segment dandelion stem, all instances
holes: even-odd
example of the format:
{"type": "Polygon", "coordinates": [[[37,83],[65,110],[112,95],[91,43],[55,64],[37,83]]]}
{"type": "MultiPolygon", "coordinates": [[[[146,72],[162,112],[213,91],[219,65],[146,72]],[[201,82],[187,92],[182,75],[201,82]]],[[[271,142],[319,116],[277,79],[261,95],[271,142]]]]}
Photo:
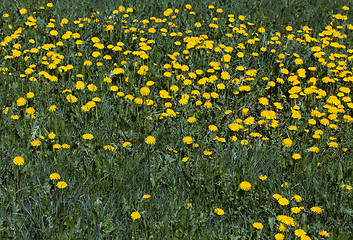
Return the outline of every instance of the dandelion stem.
{"type": "Polygon", "coordinates": [[[19,165],[17,168],[17,174],[16,179],[17,177],[16,182],[16,194],[19,188],[19,165]]]}

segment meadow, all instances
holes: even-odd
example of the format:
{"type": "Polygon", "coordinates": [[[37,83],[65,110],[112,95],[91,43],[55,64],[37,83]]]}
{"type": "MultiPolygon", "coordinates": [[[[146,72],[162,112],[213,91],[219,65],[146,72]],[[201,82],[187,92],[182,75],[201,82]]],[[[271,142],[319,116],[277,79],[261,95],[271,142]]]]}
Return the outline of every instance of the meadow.
{"type": "Polygon", "coordinates": [[[351,90],[353,79],[353,1],[292,0],[220,1],[76,1],[1,1],[0,14],[0,239],[252,239],[353,240],[353,161],[353,106],[351,90]]]}

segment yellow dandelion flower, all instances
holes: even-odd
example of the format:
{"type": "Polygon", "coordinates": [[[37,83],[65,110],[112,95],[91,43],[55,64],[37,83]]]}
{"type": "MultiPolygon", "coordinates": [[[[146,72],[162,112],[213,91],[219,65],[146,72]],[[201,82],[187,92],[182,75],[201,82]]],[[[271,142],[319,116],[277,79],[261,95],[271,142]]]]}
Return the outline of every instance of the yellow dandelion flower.
{"type": "Polygon", "coordinates": [[[251,184],[250,182],[244,181],[240,183],[239,186],[243,191],[247,191],[251,190],[252,185],[251,184]]]}
{"type": "Polygon", "coordinates": [[[50,176],[50,180],[60,180],[60,175],[57,173],[52,173],[50,176]]]}
{"type": "Polygon", "coordinates": [[[188,209],[192,208],[192,204],[191,203],[187,203],[186,209],[188,209]]]}
{"type": "Polygon", "coordinates": [[[313,206],[315,207],[310,208],[311,211],[318,214],[321,214],[323,210],[319,207],[317,206],[313,206]]]}
{"type": "Polygon", "coordinates": [[[25,98],[21,97],[17,100],[17,103],[16,101],[17,106],[22,106],[26,105],[27,101],[25,98]]]}
{"type": "Polygon", "coordinates": [[[324,231],[320,231],[319,234],[320,236],[324,237],[328,237],[331,235],[329,233],[323,230],[324,231]]]}
{"type": "Polygon", "coordinates": [[[104,150],[114,151],[116,149],[114,147],[110,145],[106,145],[105,147],[104,145],[104,150]]]}
{"type": "Polygon", "coordinates": [[[136,220],[141,218],[141,216],[139,212],[135,211],[134,212],[133,211],[131,215],[130,215],[132,219],[136,220]]]}
{"type": "Polygon", "coordinates": [[[287,206],[289,204],[289,200],[285,198],[280,198],[279,200],[278,198],[278,203],[283,206],[287,206]]]}
{"type": "Polygon", "coordinates": [[[63,189],[67,187],[68,186],[66,182],[64,181],[59,181],[56,185],[58,188],[63,189]]]}
{"type": "Polygon", "coordinates": [[[48,134],[48,138],[52,140],[55,139],[56,135],[54,132],[52,132],[48,134]]]}
{"type": "Polygon", "coordinates": [[[218,208],[214,209],[214,211],[216,214],[222,216],[220,215],[224,215],[224,210],[220,209],[221,208],[218,208]]]}
{"type": "Polygon", "coordinates": [[[318,153],[319,152],[319,148],[315,146],[314,147],[310,147],[309,151],[311,152],[318,153]]]}
{"type": "Polygon", "coordinates": [[[24,158],[20,156],[16,156],[13,160],[13,163],[16,165],[20,166],[24,164],[24,158]]]}
{"type": "Polygon", "coordinates": [[[141,95],[146,96],[150,93],[150,89],[147,87],[142,87],[140,90],[141,95]]]}
{"type": "Polygon", "coordinates": [[[263,228],[263,224],[259,222],[255,222],[254,224],[253,222],[253,227],[256,229],[262,229],[263,228]]]}
{"type": "Polygon", "coordinates": [[[25,14],[27,13],[27,9],[25,8],[23,8],[19,10],[20,14],[24,15],[25,14]]]}
{"type": "Polygon", "coordinates": [[[187,136],[183,138],[183,142],[186,144],[190,144],[194,141],[193,140],[190,136],[187,136]]]}
{"type": "Polygon", "coordinates": [[[96,86],[93,84],[89,84],[87,87],[88,90],[93,92],[97,90],[97,86],[96,86]]]}
{"type": "Polygon", "coordinates": [[[31,146],[40,146],[41,145],[41,141],[37,140],[34,140],[31,142],[31,146]]]}
{"type": "Polygon", "coordinates": [[[155,137],[151,136],[147,136],[149,137],[146,137],[145,142],[146,144],[151,145],[155,144],[156,142],[156,141],[155,137]]]}
{"type": "Polygon", "coordinates": [[[301,155],[297,153],[294,153],[292,156],[293,159],[296,160],[297,160],[301,159],[301,155]]]}
{"type": "Polygon", "coordinates": [[[284,240],[285,238],[285,236],[281,233],[277,233],[275,236],[275,240],[284,240]]]}
{"type": "Polygon", "coordinates": [[[306,232],[305,231],[301,229],[298,229],[294,231],[294,232],[297,237],[301,237],[306,235],[306,232]]]}
{"type": "Polygon", "coordinates": [[[297,214],[301,212],[301,211],[300,207],[292,207],[291,210],[292,213],[297,214]]]}
{"type": "Polygon", "coordinates": [[[294,195],[291,199],[292,200],[293,199],[297,202],[301,202],[302,201],[302,197],[298,195],[294,195]]]}
{"type": "Polygon", "coordinates": [[[144,194],[142,198],[145,199],[149,199],[151,196],[149,194],[145,194],[145,196],[144,194]]]}
{"type": "Polygon", "coordinates": [[[282,141],[282,145],[286,147],[291,147],[293,143],[291,139],[287,138],[282,141]]]}
{"type": "Polygon", "coordinates": [[[214,125],[210,125],[208,126],[209,130],[213,132],[214,131],[218,131],[218,127],[214,125]]]}
{"type": "Polygon", "coordinates": [[[71,103],[73,103],[77,102],[77,98],[73,95],[72,94],[68,94],[66,97],[67,101],[71,103]]]}
{"type": "MultiPolygon", "coordinates": [[[[278,215],[277,218],[277,220],[284,224],[292,226],[295,226],[295,223],[293,218],[285,215],[278,215]]],[[[286,226],[284,226],[284,227],[286,231],[286,226]]]]}
{"type": "Polygon", "coordinates": [[[49,108],[50,113],[51,112],[54,112],[56,110],[57,106],[55,105],[51,105],[49,108]]]}
{"type": "Polygon", "coordinates": [[[267,177],[266,175],[262,175],[262,174],[258,177],[263,181],[264,181],[268,178],[267,177]]]}
{"type": "Polygon", "coordinates": [[[60,149],[61,147],[61,145],[59,144],[54,144],[53,147],[55,149],[60,149]]]}
{"type": "Polygon", "coordinates": [[[82,139],[89,140],[90,140],[94,138],[95,137],[91,134],[87,133],[85,135],[84,133],[82,137],[84,138],[82,139]]]}
{"type": "Polygon", "coordinates": [[[267,106],[269,103],[268,99],[263,97],[259,99],[259,103],[265,106],[267,106]]]}

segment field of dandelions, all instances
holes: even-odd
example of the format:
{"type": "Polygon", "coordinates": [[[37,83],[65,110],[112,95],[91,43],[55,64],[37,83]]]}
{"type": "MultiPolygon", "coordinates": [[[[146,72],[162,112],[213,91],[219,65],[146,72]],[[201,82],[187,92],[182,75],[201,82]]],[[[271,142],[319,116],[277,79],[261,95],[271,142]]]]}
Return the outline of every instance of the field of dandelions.
{"type": "Polygon", "coordinates": [[[352,1],[313,1],[314,5],[301,1],[283,1],[283,6],[267,0],[246,1],[190,2],[168,0],[160,1],[89,3],[65,0],[56,2],[34,1],[3,1],[0,11],[0,160],[0,239],[293,239],[308,240],[331,239],[348,240],[353,238],[352,186],[353,182],[353,107],[352,94],[353,30],[352,1]]]}

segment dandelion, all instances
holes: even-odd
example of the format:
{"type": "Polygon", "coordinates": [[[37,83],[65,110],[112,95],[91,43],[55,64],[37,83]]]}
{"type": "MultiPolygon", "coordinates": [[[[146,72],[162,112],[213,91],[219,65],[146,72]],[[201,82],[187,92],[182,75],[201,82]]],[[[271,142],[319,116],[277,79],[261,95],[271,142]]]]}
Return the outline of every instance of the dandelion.
{"type": "Polygon", "coordinates": [[[20,156],[18,156],[13,159],[13,163],[18,166],[20,166],[24,164],[24,158],[20,156]]]}
{"type": "Polygon", "coordinates": [[[288,129],[292,131],[296,131],[298,128],[295,126],[289,126],[289,128],[288,129]]]}
{"type": "Polygon", "coordinates": [[[187,136],[183,138],[183,142],[186,144],[190,144],[194,141],[193,140],[190,136],[187,136]]]}
{"type": "Polygon", "coordinates": [[[314,146],[315,147],[312,147],[308,150],[311,152],[318,153],[319,152],[319,148],[314,146]]]}
{"type": "Polygon", "coordinates": [[[145,196],[144,194],[142,198],[145,199],[149,199],[151,196],[149,194],[145,194],[145,196]]]}
{"type": "Polygon", "coordinates": [[[92,92],[96,91],[97,90],[97,86],[96,86],[93,84],[89,84],[87,87],[88,90],[92,92]]]}
{"type": "Polygon", "coordinates": [[[78,81],[75,86],[75,87],[77,90],[81,90],[85,88],[85,85],[83,81],[78,81]]]}
{"type": "Polygon", "coordinates": [[[240,183],[239,186],[243,191],[250,191],[252,186],[250,182],[244,181],[240,183]]]}
{"type": "Polygon", "coordinates": [[[161,98],[165,99],[168,98],[172,98],[169,93],[165,90],[161,90],[159,93],[161,98]]]}
{"type": "Polygon", "coordinates": [[[319,232],[319,235],[323,237],[328,237],[331,235],[329,233],[323,230],[319,232]]]}
{"type": "Polygon", "coordinates": [[[17,100],[17,103],[16,101],[17,106],[22,106],[26,105],[27,101],[25,98],[21,97],[17,100]]]}
{"type": "Polygon", "coordinates": [[[309,209],[311,210],[311,211],[315,213],[320,214],[322,213],[322,209],[320,207],[316,206],[313,207],[309,209]]]}
{"type": "Polygon", "coordinates": [[[55,149],[60,149],[61,147],[61,145],[59,144],[54,144],[53,147],[55,149]]]}
{"type": "Polygon", "coordinates": [[[243,108],[242,110],[242,114],[247,115],[247,114],[249,111],[249,109],[247,108],[243,108]]]}
{"type": "Polygon", "coordinates": [[[49,178],[51,179],[49,180],[60,180],[60,175],[57,173],[52,173],[49,178]]]}
{"type": "Polygon", "coordinates": [[[145,143],[149,145],[153,145],[157,142],[156,141],[155,137],[151,136],[148,136],[147,138],[146,136],[145,143]]]}
{"type": "Polygon", "coordinates": [[[54,132],[52,132],[48,134],[48,138],[51,140],[55,139],[56,135],[54,132]]]}
{"type": "Polygon", "coordinates": [[[95,137],[91,134],[88,133],[84,134],[83,134],[82,138],[86,140],[90,140],[94,138],[95,137]]]}
{"type": "Polygon", "coordinates": [[[292,207],[291,210],[292,213],[297,214],[301,212],[301,209],[298,207],[292,207]]]}
{"type": "Polygon", "coordinates": [[[264,181],[268,178],[267,177],[266,175],[262,175],[262,174],[258,177],[263,181],[264,181]]]}
{"type": "Polygon", "coordinates": [[[71,148],[70,147],[70,145],[68,144],[62,144],[62,148],[67,149],[71,148]]]}
{"type": "Polygon", "coordinates": [[[218,130],[217,126],[213,125],[209,125],[209,127],[208,127],[210,131],[215,132],[213,131],[218,131],[218,130]]]}
{"type": "Polygon", "coordinates": [[[124,142],[122,146],[125,148],[127,147],[131,147],[133,145],[129,142],[124,142]]]}
{"type": "Polygon", "coordinates": [[[351,186],[347,184],[348,185],[345,184],[341,186],[342,188],[347,190],[351,190],[353,188],[351,186]]]}
{"type": "Polygon", "coordinates": [[[259,100],[259,103],[265,106],[267,106],[269,103],[268,99],[263,97],[264,98],[260,98],[259,100]]]}
{"type": "Polygon", "coordinates": [[[298,229],[294,231],[294,232],[297,237],[301,237],[306,235],[306,232],[305,231],[301,229],[298,229]]]}
{"type": "Polygon", "coordinates": [[[291,147],[293,143],[291,139],[287,138],[282,141],[282,145],[289,148],[290,147],[291,147]]]}
{"type": "Polygon", "coordinates": [[[51,30],[49,33],[51,34],[49,35],[56,36],[58,35],[58,32],[55,30],[51,30]]]}
{"type": "Polygon", "coordinates": [[[192,204],[191,203],[187,203],[186,209],[188,209],[192,208],[192,204]]]}
{"type": "MultiPolygon", "coordinates": [[[[92,62],[88,60],[86,60],[83,65],[86,66],[91,66],[92,64],[92,62]]],[[[81,40],[76,40],[79,41],[81,40]]]]}
{"type": "Polygon", "coordinates": [[[23,8],[19,10],[20,14],[24,15],[25,14],[27,13],[27,9],[25,8],[23,8]]]}
{"type": "Polygon", "coordinates": [[[26,113],[29,115],[33,115],[35,113],[35,109],[32,107],[30,107],[26,109],[26,113]]]}
{"type": "Polygon", "coordinates": [[[248,145],[249,141],[248,143],[248,140],[241,140],[241,145],[248,145]]]}
{"type": "Polygon", "coordinates": [[[330,147],[336,147],[334,148],[338,147],[338,143],[334,142],[329,142],[328,145],[330,147]]]}
{"type": "Polygon", "coordinates": [[[294,160],[298,160],[301,159],[301,155],[297,153],[296,153],[292,155],[292,157],[294,160]]]}
{"type": "Polygon", "coordinates": [[[214,209],[214,211],[216,214],[222,216],[220,215],[224,215],[224,210],[220,209],[221,208],[218,208],[214,209]]]}
{"type": "Polygon", "coordinates": [[[59,181],[56,185],[59,189],[63,189],[67,187],[68,186],[66,182],[64,181],[59,181]]]}
{"type": "Polygon", "coordinates": [[[279,200],[278,198],[278,203],[283,206],[287,206],[289,204],[289,200],[285,198],[280,198],[279,200]]]}
{"type": "Polygon", "coordinates": [[[150,89],[147,87],[142,87],[140,90],[141,95],[146,96],[150,93],[150,89]]]}
{"type": "Polygon", "coordinates": [[[293,218],[285,215],[278,215],[277,218],[277,220],[284,224],[292,226],[295,226],[295,223],[293,218]]]}
{"type": "Polygon", "coordinates": [[[284,240],[285,238],[285,236],[281,233],[277,233],[275,236],[275,240],[284,240]]]}
{"type": "Polygon", "coordinates": [[[66,98],[69,103],[73,103],[77,102],[77,98],[73,95],[72,94],[68,94],[66,97],[66,98]]]}
{"type": "Polygon", "coordinates": [[[247,125],[251,125],[255,122],[255,118],[253,117],[249,117],[247,118],[242,122],[245,122],[243,123],[247,125]]]}
{"type": "Polygon", "coordinates": [[[34,93],[32,92],[30,92],[26,94],[26,96],[29,100],[30,99],[34,97],[34,93]]]}
{"type": "Polygon", "coordinates": [[[298,195],[294,195],[291,199],[292,200],[293,199],[297,202],[301,202],[302,201],[302,197],[298,195]]]}
{"type": "Polygon", "coordinates": [[[50,113],[51,112],[54,112],[56,110],[57,106],[55,105],[51,105],[49,108],[50,113]]]}
{"type": "Polygon", "coordinates": [[[124,74],[125,72],[126,71],[122,68],[116,68],[113,70],[113,74],[115,75],[124,74]]]}
{"type": "Polygon", "coordinates": [[[134,212],[133,211],[131,215],[130,215],[132,219],[136,220],[141,218],[141,216],[139,212],[135,211],[134,212]]]}
{"type": "Polygon", "coordinates": [[[41,145],[41,141],[37,140],[33,140],[31,143],[31,146],[35,146],[33,147],[40,146],[41,145]]]}
{"type": "Polygon", "coordinates": [[[278,230],[282,232],[286,232],[287,230],[287,225],[286,225],[282,223],[281,222],[279,227],[277,227],[278,230]]]}
{"type": "Polygon", "coordinates": [[[253,222],[253,227],[256,229],[262,229],[263,228],[263,224],[259,222],[255,222],[254,224],[253,222]]]}

